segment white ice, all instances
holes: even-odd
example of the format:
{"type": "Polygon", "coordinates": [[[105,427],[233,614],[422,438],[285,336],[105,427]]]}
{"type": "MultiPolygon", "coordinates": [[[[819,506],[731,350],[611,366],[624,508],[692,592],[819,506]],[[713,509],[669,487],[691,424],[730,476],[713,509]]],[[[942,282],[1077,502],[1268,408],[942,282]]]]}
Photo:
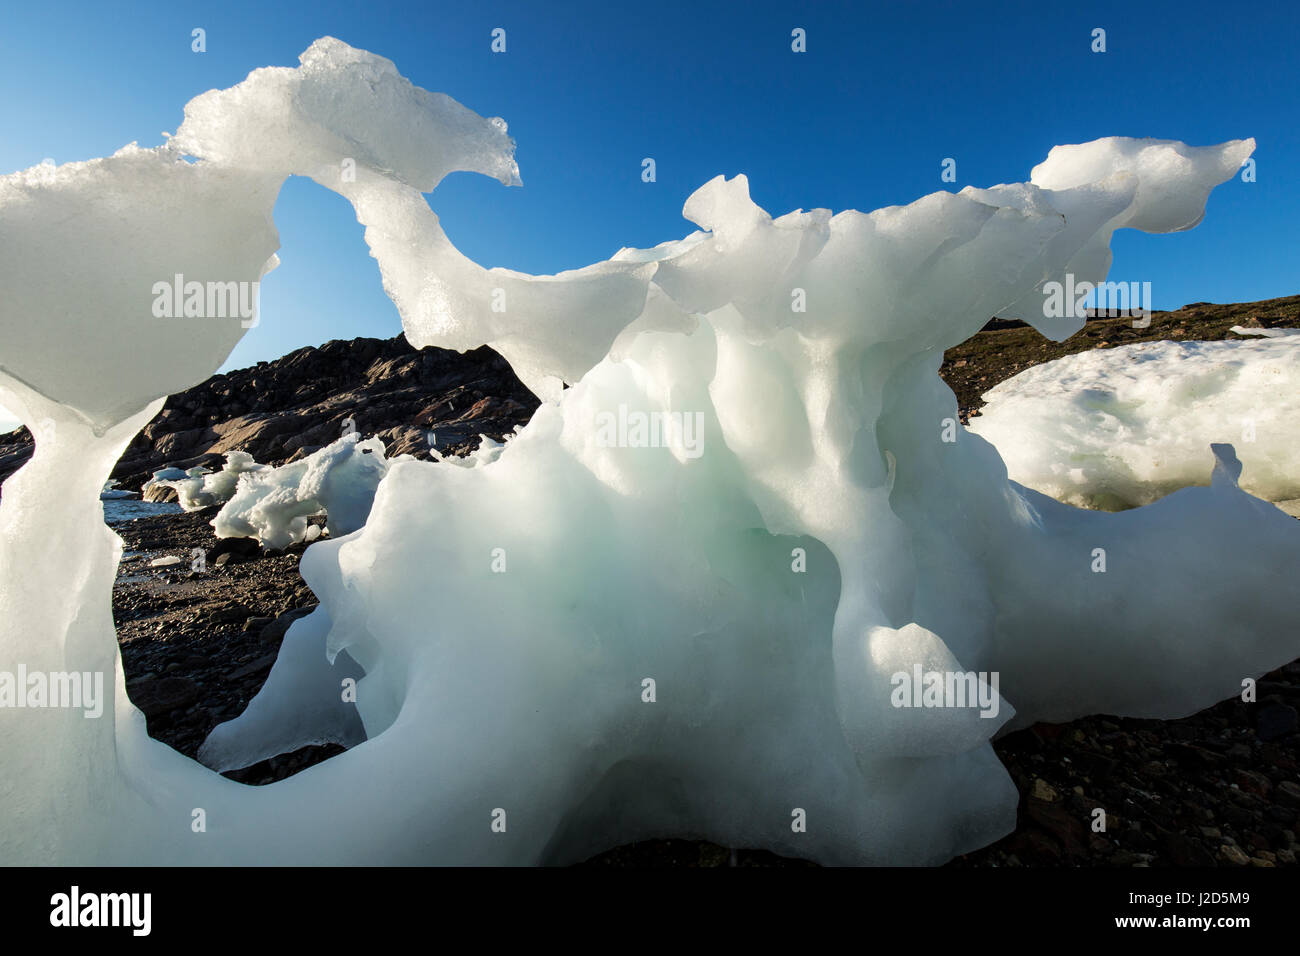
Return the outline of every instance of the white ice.
{"type": "Polygon", "coordinates": [[[479,468],[490,464],[496,460],[504,450],[508,442],[512,436],[506,436],[504,441],[498,442],[486,435],[479,434],[480,444],[472,451],[462,456],[450,455],[444,455],[435,448],[431,448],[431,454],[434,460],[447,463],[466,468],[479,468]]]}
{"type": "Polygon", "coordinates": [[[269,470],[268,466],[256,463],[252,455],[241,450],[234,450],[226,453],[226,461],[221,471],[215,473],[204,467],[194,467],[177,476],[178,468],[167,468],[155,473],[141,491],[146,491],[152,487],[170,487],[176,491],[181,508],[186,511],[194,511],[223,504],[232,499],[241,475],[255,475],[269,470]]]}
{"type": "Polygon", "coordinates": [[[162,481],[184,479],[210,473],[210,469],[201,467],[185,470],[171,465],[162,469],[154,471],[150,479],[142,487],[142,492],[146,492],[157,485],[162,481]]]}
{"type": "Polygon", "coordinates": [[[1073,505],[1117,509],[1147,504],[1179,488],[1209,484],[1208,449],[1212,443],[1232,443],[1245,468],[1240,486],[1252,494],[1276,503],[1300,498],[1300,336],[1272,336],[1259,339],[1203,342],[1158,341],[1078,353],[1027,369],[987,391],[981,414],[971,420],[970,430],[996,445],[1013,480],[1073,505]]]}
{"type": "Polygon", "coordinates": [[[364,526],[377,488],[389,466],[383,442],[376,437],[362,441],[357,433],[348,434],[305,458],[273,469],[261,466],[239,472],[238,484],[212,522],[217,537],[253,537],[269,549],[282,549],[305,540],[309,527],[307,518],[325,513],[329,533],[334,536],[348,534],[364,526]]]}
{"type": "MultiPolygon", "coordinates": [[[[831,863],[937,863],[1001,837],[1015,826],[1017,791],[988,743],[998,728],[1100,712],[1171,718],[1207,706],[1300,652],[1300,524],[1239,488],[1232,449],[1217,445],[1212,488],[1188,488],[1122,515],[1078,510],[1011,482],[994,446],[958,428],[955,398],[936,375],[943,354],[997,314],[1033,314],[1044,280],[1104,278],[1113,230],[1177,231],[1198,222],[1212,187],[1231,178],[1254,146],[1249,140],[1199,149],[1165,141],[1113,139],[1055,149],[1027,183],[936,194],[875,212],[797,211],[774,219],[750,200],[744,176],[710,180],[686,200],[689,237],[554,277],[479,268],[451,246],[423,195],[454,168],[519,181],[506,125],[414,87],[388,61],[325,38],[303,54],[301,68],[256,70],[243,84],[194,99],[169,147],[0,178],[1,400],[34,429],[36,454],[5,486],[0,518],[0,669],[102,670],[116,675],[111,717],[26,708],[0,712],[0,859],[28,863],[526,863],[570,861],[623,842],[652,837],[701,837],[831,863]],[[219,768],[326,739],[355,744],[343,754],[270,787],[245,788],[153,741],[126,693],[109,609],[120,540],[99,520],[97,495],[119,455],[170,394],[213,373],[243,331],[238,320],[159,321],[148,311],[151,284],[180,272],[218,281],[258,280],[275,262],[271,209],[281,182],[296,172],[348,197],[413,344],[497,348],[546,402],[492,461],[465,468],[405,459],[390,463],[362,530],[311,544],[300,565],[322,608],[293,626],[269,682],[243,716],[215,730],[202,754],[219,768]],[[916,669],[997,674],[996,717],[965,707],[893,707],[894,675],[916,669]],[[650,420],[698,423],[702,453],[599,440],[598,419],[622,408],[650,420]]],[[[1062,338],[1078,324],[1042,320],[1041,331],[1062,338]]]]}
{"type": "Polygon", "coordinates": [[[137,493],[126,489],[117,488],[117,481],[111,479],[106,482],[101,491],[100,496],[101,500],[110,500],[130,498],[135,497],[137,493]]]}

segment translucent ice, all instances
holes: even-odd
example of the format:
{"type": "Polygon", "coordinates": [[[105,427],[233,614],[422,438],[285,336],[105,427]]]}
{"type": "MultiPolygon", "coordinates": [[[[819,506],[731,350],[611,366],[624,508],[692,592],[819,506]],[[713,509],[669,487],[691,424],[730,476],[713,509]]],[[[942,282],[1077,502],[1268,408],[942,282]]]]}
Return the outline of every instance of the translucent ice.
{"type": "Polygon", "coordinates": [[[1027,369],[989,390],[982,414],[971,421],[970,430],[996,444],[1012,479],[1060,500],[1087,507],[1123,508],[1146,504],[1182,487],[1208,484],[1209,445],[1216,442],[1233,443],[1245,468],[1241,487],[1274,503],[1300,498],[1300,337],[1284,335],[1248,341],[1152,342],[1079,353],[1027,369]]]}
{"type": "Polygon", "coordinates": [[[75,410],[101,432],[139,411],[144,405],[211,376],[246,330],[239,319],[158,318],[154,311],[157,284],[181,276],[184,282],[257,282],[276,265],[277,236],[270,215],[282,178],[211,162],[189,163],[176,148],[141,149],[131,144],[111,157],[57,166],[41,165],[0,178],[0,285],[23,292],[0,300],[0,326],[5,334],[0,401],[27,424],[75,410]]]}
{"type": "Polygon", "coordinates": [[[307,746],[331,743],[351,747],[367,739],[355,707],[346,701],[341,689],[345,680],[359,680],[365,674],[344,652],[331,661],[325,655],[324,640],[330,625],[328,615],[318,611],[311,619],[296,625],[286,635],[263,690],[240,716],[217,727],[203,745],[198,758],[218,772],[246,767],[263,760],[307,746]]]}
{"type": "MultiPolygon", "coordinates": [[[[117,675],[111,719],[39,710],[7,711],[0,741],[0,856],[16,863],[527,863],[572,860],[621,842],[656,836],[700,837],[833,863],[935,863],[998,838],[1014,827],[1017,793],[988,742],[1000,726],[1098,712],[1180,716],[1239,691],[1240,683],[1298,655],[1300,525],[1236,487],[1241,465],[1220,445],[1211,488],[1189,488],[1122,515],[1080,511],[1011,482],[993,445],[956,427],[955,399],[937,376],[943,350],[974,334],[991,315],[1040,305],[1044,280],[1104,278],[1114,229],[1175,230],[1195,224],[1213,187],[1233,174],[1254,144],[1196,148],[1161,141],[1112,139],[1054,150],[1029,183],[938,194],[876,212],[797,211],[774,219],[750,200],[744,176],[711,180],[685,202],[691,235],[556,277],[482,269],[455,251],[423,197],[452,168],[518,181],[506,126],[411,86],[389,62],[326,38],[304,53],[300,69],[269,69],[191,102],[171,147],[0,179],[4,333],[26,328],[0,368],[0,399],[34,429],[36,454],[6,485],[0,516],[0,668],[97,669],[117,675]],[[168,324],[151,316],[138,291],[182,268],[216,282],[259,278],[274,261],[270,208],[280,182],[298,172],[350,199],[413,344],[498,348],[545,402],[515,438],[470,467],[397,459],[379,482],[365,527],[309,546],[301,568],[323,607],[293,626],[269,682],[243,716],[214,730],[202,753],[210,767],[235,766],[313,741],[353,743],[346,753],[268,788],[244,788],[152,741],[125,692],[109,608],[119,541],[98,519],[97,495],[114,462],[168,393],[209,375],[241,332],[239,322],[168,324]],[[978,699],[929,698],[927,674],[978,699]]],[[[1069,322],[1041,321],[1046,334],[1069,335],[1069,322]]]]}

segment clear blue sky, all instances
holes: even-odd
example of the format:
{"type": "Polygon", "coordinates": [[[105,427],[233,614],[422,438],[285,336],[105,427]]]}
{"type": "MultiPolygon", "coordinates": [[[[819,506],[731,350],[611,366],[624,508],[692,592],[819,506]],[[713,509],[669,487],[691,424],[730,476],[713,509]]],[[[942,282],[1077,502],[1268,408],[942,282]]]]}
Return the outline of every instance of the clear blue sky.
{"type": "MultiPolygon", "coordinates": [[[[1191,301],[1242,301],[1300,293],[1296,232],[1300,209],[1295,158],[1300,154],[1300,13],[1290,0],[1238,8],[1217,3],[1004,3],[580,2],[244,3],[167,3],[39,3],[9,4],[0,33],[0,172],[109,154],[130,140],[150,147],[179,125],[185,101],[210,88],[231,86],[259,65],[291,65],[315,38],[329,34],[389,58],[417,85],[447,93],[481,114],[503,116],[516,140],[524,187],[508,189],[485,177],[455,173],[432,194],[431,202],[458,248],[481,264],[546,274],[607,258],[622,245],[649,246],[691,231],[679,213],[688,193],[718,173],[748,173],[754,199],[775,215],[797,208],[863,209],[907,202],[939,188],[942,158],[957,159],[957,187],[1022,181],[1053,145],[1117,134],[1181,139],[1197,145],[1256,136],[1257,183],[1230,182],[1214,193],[1205,223],[1176,237],[1120,233],[1112,279],[1151,281],[1156,308],[1174,308],[1191,301]],[[1107,53],[1090,51],[1092,28],[1107,29],[1107,53]],[[489,49],[492,28],[507,29],[507,53],[489,49]],[[207,30],[207,53],[190,51],[192,28],[207,30]],[[792,28],[807,30],[807,53],[790,51],[792,28]],[[658,182],[641,183],[641,160],[656,159],[658,182]]],[[[226,365],[234,368],[333,338],[396,334],[401,326],[346,201],[297,178],[286,185],[276,209],[283,265],[263,283],[262,325],[249,333],[226,365]]]]}

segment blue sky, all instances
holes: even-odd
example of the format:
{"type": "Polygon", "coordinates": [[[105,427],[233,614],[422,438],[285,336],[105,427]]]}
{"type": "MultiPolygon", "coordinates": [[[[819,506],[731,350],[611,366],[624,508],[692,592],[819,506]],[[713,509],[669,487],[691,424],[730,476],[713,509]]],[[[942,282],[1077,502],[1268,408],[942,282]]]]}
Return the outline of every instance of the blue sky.
{"type": "MultiPolygon", "coordinates": [[[[503,116],[516,140],[524,187],[508,189],[485,177],[454,173],[430,197],[457,247],[481,264],[546,274],[604,259],[624,245],[649,246],[691,231],[679,212],[689,192],[719,173],[747,173],[755,200],[775,215],[797,208],[863,209],[908,202],[934,190],[1022,181],[1053,145],[1117,134],[1181,139],[1198,145],[1256,136],[1257,183],[1230,182],[1214,193],[1205,223],[1181,236],[1117,235],[1112,279],[1151,281],[1156,308],[1174,308],[1191,301],[1244,301],[1300,292],[1296,234],[1300,213],[1294,159],[1300,151],[1299,6],[1284,2],[1237,8],[1195,0],[1169,4],[1085,3],[652,2],[243,3],[167,3],[49,3],[10,5],[0,37],[0,172],[109,154],[130,140],[154,146],[180,123],[184,102],[209,88],[231,86],[259,65],[291,65],[315,38],[328,34],[390,58],[415,84],[447,93],[481,114],[503,116]],[[944,157],[957,159],[956,187],[939,181],[944,157]],[[640,181],[642,158],[656,159],[657,183],[640,181]],[[507,53],[491,53],[490,32],[507,30],[507,53]],[[207,53],[191,52],[192,28],[206,29],[207,53]],[[807,53],[790,51],[794,27],[807,30],[807,53]],[[1107,30],[1107,53],[1090,51],[1094,27],[1107,30]]],[[[263,285],[262,322],[236,349],[225,367],[238,367],[332,338],[396,334],[401,326],[346,201],[297,178],[286,185],[276,208],[283,264],[263,285]]]]}

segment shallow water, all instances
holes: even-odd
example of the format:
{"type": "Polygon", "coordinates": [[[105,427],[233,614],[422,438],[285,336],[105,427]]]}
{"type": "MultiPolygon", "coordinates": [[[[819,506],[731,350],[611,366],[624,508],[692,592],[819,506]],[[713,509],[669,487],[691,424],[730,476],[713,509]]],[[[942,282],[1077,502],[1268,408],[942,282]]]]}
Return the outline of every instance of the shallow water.
{"type": "Polygon", "coordinates": [[[150,502],[137,499],[101,499],[105,521],[109,525],[117,524],[137,518],[165,514],[181,513],[182,509],[176,502],[150,502]]]}

